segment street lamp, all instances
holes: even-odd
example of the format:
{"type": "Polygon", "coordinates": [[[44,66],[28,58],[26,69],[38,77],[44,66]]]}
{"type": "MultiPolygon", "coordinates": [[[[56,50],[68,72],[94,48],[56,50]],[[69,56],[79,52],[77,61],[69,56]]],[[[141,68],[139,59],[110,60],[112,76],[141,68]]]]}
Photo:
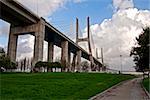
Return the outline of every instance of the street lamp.
{"type": "Polygon", "coordinates": [[[122,55],[120,55],[120,58],[121,68],[120,72],[122,72],[122,55]]]}

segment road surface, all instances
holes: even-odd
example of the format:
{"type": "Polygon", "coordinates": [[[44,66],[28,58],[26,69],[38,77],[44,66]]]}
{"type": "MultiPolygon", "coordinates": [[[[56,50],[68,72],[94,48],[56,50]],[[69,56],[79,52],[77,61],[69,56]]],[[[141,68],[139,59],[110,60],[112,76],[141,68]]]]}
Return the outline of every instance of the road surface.
{"type": "Polygon", "coordinates": [[[91,100],[150,100],[146,94],[143,88],[142,89],[140,82],[143,80],[140,78],[135,78],[135,79],[127,81],[117,86],[112,88],[105,92],[97,96],[95,96],[97,97],[91,100]]]}

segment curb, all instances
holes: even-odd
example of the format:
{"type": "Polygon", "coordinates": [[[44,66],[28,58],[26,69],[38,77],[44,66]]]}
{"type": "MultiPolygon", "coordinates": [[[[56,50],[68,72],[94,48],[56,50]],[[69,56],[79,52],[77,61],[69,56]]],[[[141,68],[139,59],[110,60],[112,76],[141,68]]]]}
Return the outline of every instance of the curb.
{"type": "Polygon", "coordinates": [[[141,81],[141,85],[144,91],[150,100],[150,94],[145,88],[142,83],[144,81],[141,81]]]}
{"type": "MultiPolygon", "coordinates": [[[[89,99],[87,100],[94,100],[98,97],[102,96],[109,91],[109,90],[114,88],[128,81],[133,80],[131,79],[127,80],[126,80],[119,83],[109,88],[102,92],[97,94],[89,99]]],[[[133,77],[133,79],[134,79],[134,78],[133,77]]]]}

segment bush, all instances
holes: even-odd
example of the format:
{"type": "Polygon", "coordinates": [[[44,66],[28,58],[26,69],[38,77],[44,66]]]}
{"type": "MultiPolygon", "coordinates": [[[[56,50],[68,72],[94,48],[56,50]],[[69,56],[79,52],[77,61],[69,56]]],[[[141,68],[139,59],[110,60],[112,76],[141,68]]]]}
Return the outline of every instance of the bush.
{"type": "Polygon", "coordinates": [[[39,72],[41,70],[39,69],[43,67],[43,62],[42,61],[38,61],[35,65],[31,72],[33,71],[34,72],[39,72]]]}
{"type": "Polygon", "coordinates": [[[16,68],[16,63],[12,62],[9,57],[8,57],[4,55],[3,55],[1,56],[0,57],[0,67],[2,67],[6,69],[6,70],[11,69],[16,69],[17,67],[16,68]]]}
{"type": "Polygon", "coordinates": [[[47,67],[50,68],[62,68],[61,64],[58,62],[47,62],[47,67]]]}
{"type": "Polygon", "coordinates": [[[38,68],[43,67],[43,62],[42,61],[38,61],[35,65],[35,68],[38,68]]]}
{"type": "Polygon", "coordinates": [[[47,66],[49,70],[50,68],[52,72],[52,68],[62,68],[62,65],[58,62],[48,62],[48,66],[47,66]]]}
{"type": "Polygon", "coordinates": [[[47,71],[50,70],[52,71],[52,68],[62,68],[62,65],[58,62],[45,62],[39,61],[35,64],[35,68],[39,68],[40,69],[42,67],[47,68],[47,71]]]}
{"type": "Polygon", "coordinates": [[[83,61],[81,64],[82,68],[82,71],[87,72],[90,65],[87,61],[83,61]]]}
{"type": "Polygon", "coordinates": [[[10,67],[10,69],[16,69],[17,67],[16,68],[16,63],[12,62],[9,64],[11,64],[10,67]]]}
{"type": "Polygon", "coordinates": [[[53,62],[52,66],[53,64],[53,68],[62,68],[62,65],[58,62],[53,62]]]}

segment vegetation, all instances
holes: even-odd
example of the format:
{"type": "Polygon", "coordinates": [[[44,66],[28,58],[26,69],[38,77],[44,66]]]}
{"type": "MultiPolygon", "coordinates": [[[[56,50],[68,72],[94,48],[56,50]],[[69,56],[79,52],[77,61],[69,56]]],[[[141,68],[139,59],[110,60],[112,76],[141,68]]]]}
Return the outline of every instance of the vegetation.
{"type": "Polygon", "coordinates": [[[5,54],[5,52],[4,48],[0,47],[0,54],[5,54]]]}
{"type": "Polygon", "coordinates": [[[35,68],[38,68],[40,71],[40,68],[44,67],[42,68],[47,68],[47,72],[50,71],[52,72],[52,68],[62,68],[62,65],[58,62],[44,62],[40,61],[35,64],[35,68]]]}
{"type": "Polygon", "coordinates": [[[133,47],[130,54],[132,56],[134,56],[134,61],[136,65],[135,69],[138,71],[142,71],[146,69],[149,69],[149,54],[148,56],[149,52],[150,40],[149,41],[150,28],[145,28],[147,29],[143,29],[143,33],[138,36],[140,37],[136,38],[137,42],[137,46],[133,47]]]}
{"type": "Polygon", "coordinates": [[[150,93],[150,78],[145,78],[142,84],[143,84],[144,88],[150,93]]]}
{"type": "Polygon", "coordinates": [[[1,54],[0,57],[0,67],[2,67],[6,69],[7,70],[17,69],[16,68],[16,63],[12,62],[8,56],[6,55],[4,50],[2,49],[0,53],[1,54]]]}
{"type": "Polygon", "coordinates": [[[13,100],[11,99],[18,100],[57,100],[72,100],[87,99],[95,95],[100,92],[101,92],[110,87],[124,80],[130,79],[134,77],[134,76],[127,75],[123,75],[98,73],[1,73],[0,82],[1,82],[0,89],[1,92],[0,95],[1,100],[13,100]]]}
{"type": "Polygon", "coordinates": [[[88,72],[88,67],[89,69],[90,65],[87,61],[83,61],[81,64],[82,70],[84,72],[88,72]]]}

